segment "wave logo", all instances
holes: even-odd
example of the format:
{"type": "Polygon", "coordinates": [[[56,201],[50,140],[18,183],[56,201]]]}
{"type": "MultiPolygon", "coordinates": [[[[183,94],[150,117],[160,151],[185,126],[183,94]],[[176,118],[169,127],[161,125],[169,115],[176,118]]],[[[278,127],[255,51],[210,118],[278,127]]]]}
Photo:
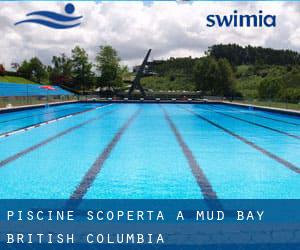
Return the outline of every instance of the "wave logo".
{"type": "Polygon", "coordinates": [[[29,13],[25,16],[32,17],[34,17],[33,18],[20,21],[14,24],[18,25],[26,23],[33,23],[55,29],[67,29],[76,27],[80,25],[81,23],[77,21],[83,17],[81,16],[71,16],[74,12],[75,11],[75,7],[73,4],[69,3],[65,6],[64,11],[65,9],[65,14],[55,13],[57,12],[45,11],[37,11],[29,13]],[[42,19],[45,18],[47,19],[42,19]]]}

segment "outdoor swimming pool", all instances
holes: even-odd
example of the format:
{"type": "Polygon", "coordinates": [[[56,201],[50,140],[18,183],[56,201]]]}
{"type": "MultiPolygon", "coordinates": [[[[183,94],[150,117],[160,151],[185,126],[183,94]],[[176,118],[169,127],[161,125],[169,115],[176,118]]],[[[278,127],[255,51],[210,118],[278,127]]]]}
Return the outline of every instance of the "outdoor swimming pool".
{"type": "Polygon", "coordinates": [[[0,174],[1,181],[0,190],[0,198],[50,198],[69,199],[132,198],[194,198],[223,199],[230,198],[239,199],[262,198],[300,198],[300,156],[300,118],[295,116],[248,109],[227,105],[217,104],[109,104],[78,103],[6,113],[0,114],[0,174]],[[36,128],[35,124],[45,124],[36,128]]]}

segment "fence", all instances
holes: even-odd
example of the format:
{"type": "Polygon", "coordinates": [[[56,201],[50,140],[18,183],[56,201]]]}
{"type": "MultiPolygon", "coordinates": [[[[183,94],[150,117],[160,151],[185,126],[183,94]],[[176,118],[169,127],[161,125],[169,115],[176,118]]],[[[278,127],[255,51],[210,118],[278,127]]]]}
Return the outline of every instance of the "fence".
{"type": "Polygon", "coordinates": [[[6,107],[17,106],[30,105],[46,103],[75,100],[78,98],[74,94],[61,88],[58,86],[54,86],[54,90],[41,89],[42,85],[36,84],[28,84],[6,83],[0,83],[0,108],[6,107]]]}
{"type": "MultiPolygon", "coordinates": [[[[94,99],[95,100],[106,100],[108,96],[90,95],[82,95],[78,96],[70,92],[55,86],[56,91],[48,91],[40,88],[41,85],[21,84],[16,84],[12,87],[8,87],[7,83],[0,84],[0,108],[14,106],[18,106],[39,104],[57,102],[76,100],[82,100],[82,101],[94,99]],[[22,89],[20,90],[20,85],[22,89]]],[[[224,97],[208,96],[203,96],[198,92],[183,92],[162,91],[158,92],[149,92],[145,98],[145,100],[154,100],[158,98],[162,100],[203,100],[222,101],[224,97]]],[[[280,100],[268,99],[263,100],[259,99],[227,98],[226,101],[233,101],[238,103],[279,108],[296,110],[300,111],[300,100],[292,101],[288,100],[284,101],[280,100]]],[[[122,100],[127,97],[128,93],[123,93],[123,94],[113,97],[113,99],[122,100]]],[[[132,99],[140,100],[141,95],[139,94],[133,94],[132,99]]]]}
{"type": "Polygon", "coordinates": [[[234,98],[233,101],[244,104],[247,104],[260,106],[264,106],[277,108],[286,109],[300,110],[300,100],[296,100],[292,101],[288,100],[282,101],[284,100],[268,99],[250,99],[234,98]]]}

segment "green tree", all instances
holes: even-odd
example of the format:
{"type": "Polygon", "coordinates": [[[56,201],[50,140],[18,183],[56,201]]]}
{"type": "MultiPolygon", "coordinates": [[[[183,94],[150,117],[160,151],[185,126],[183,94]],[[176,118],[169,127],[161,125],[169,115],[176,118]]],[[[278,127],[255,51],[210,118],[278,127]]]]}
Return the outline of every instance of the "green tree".
{"type": "Polygon", "coordinates": [[[233,94],[234,86],[234,75],[233,70],[228,60],[223,58],[223,59],[218,60],[217,65],[218,65],[217,74],[217,79],[216,79],[213,92],[217,95],[230,96],[233,94]]]}
{"type": "Polygon", "coordinates": [[[279,96],[283,84],[282,79],[278,78],[273,79],[267,78],[269,79],[265,79],[259,84],[258,91],[259,97],[263,99],[273,99],[279,96]]]}
{"type": "Polygon", "coordinates": [[[29,63],[30,64],[31,74],[31,79],[38,82],[40,84],[42,79],[47,77],[47,73],[46,68],[42,63],[37,57],[35,57],[31,59],[29,63]]]}
{"type": "Polygon", "coordinates": [[[196,84],[196,88],[204,92],[213,92],[214,89],[216,84],[218,71],[218,66],[217,62],[214,58],[210,57],[203,57],[205,58],[198,59],[195,64],[193,71],[194,79],[196,84]]]}
{"type": "Polygon", "coordinates": [[[75,87],[84,91],[92,87],[94,82],[94,77],[92,70],[92,64],[89,60],[87,52],[82,48],[78,46],[76,46],[72,51],[72,71],[73,79],[75,87]]]}
{"type": "Polygon", "coordinates": [[[289,50],[277,50],[269,48],[253,47],[249,45],[245,47],[235,44],[229,44],[225,45],[223,44],[220,44],[211,46],[206,54],[214,57],[218,59],[225,58],[229,60],[232,65],[253,64],[257,64],[264,65],[262,64],[275,65],[289,65],[287,64],[295,65],[299,64],[300,60],[300,54],[296,52],[289,50]]]}
{"type": "Polygon", "coordinates": [[[22,76],[28,79],[32,78],[31,77],[32,72],[31,69],[30,63],[26,60],[24,60],[21,64],[18,70],[18,73],[22,76]]]}
{"type": "Polygon", "coordinates": [[[232,68],[230,64],[227,59],[221,59],[217,60],[212,57],[205,57],[197,60],[195,64],[194,69],[194,80],[196,84],[197,89],[212,95],[226,96],[230,96],[233,92],[234,82],[234,73],[232,68]]]}
{"type": "Polygon", "coordinates": [[[100,49],[96,57],[96,68],[100,75],[99,81],[99,85],[112,87],[121,85],[122,80],[122,75],[129,69],[120,67],[120,58],[119,58],[116,50],[110,46],[100,46],[100,49]]]}
{"type": "Polygon", "coordinates": [[[41,83],[42,80],[47,78],[47,73],[46,66],[44,66],[42,62],[36,57],[33,57],[29,62],[25,60],[22,63],[18,70],[18,74],[19,73],[23,76],[33,81],[35,81],[39,83],[41,83]]]}
{"type": "Polygon", "coordinates": [[[72,60],[65,55],[66,54],[62,54],[59,56],[53,56],[52,61],[52,67],[50,67],[50,79],[51,83],[56,84],[63,84],[63,85],[67,84],[67,85],[71,84],[72,80],[72,60]]]}
{"type": "Polygon", "coordinates": [[[299,89],[293,88],[286,88],[282,91],[280,91],[279,96],[280,94],[280,99],[283,101],[287,101],[295,103],[299,103],[300,97],[300,89],[298,88],[299,89]]]}

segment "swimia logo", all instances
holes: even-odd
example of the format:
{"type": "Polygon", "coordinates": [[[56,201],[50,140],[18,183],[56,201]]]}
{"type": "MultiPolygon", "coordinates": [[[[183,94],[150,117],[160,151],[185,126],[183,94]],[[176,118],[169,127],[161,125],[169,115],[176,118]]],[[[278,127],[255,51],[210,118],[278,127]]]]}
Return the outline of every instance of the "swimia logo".
{"type": "Polygon", "coordinates": [[[65,13],[63,14],[58,13],[50,11],[37,11],[29,13],[25,16],[30,17],[34,17],[32,18],[20,21],[14,24],[17,25],[29,23],[34,23],[40,25],[55,29],[68,29],[76,27],[80,25],[81,23],[77,21],[83,17],[81,16],[73,16],[72,14],[74,13],[75,9],[74,5],[70,3],[68,3],[65,7],[64,9],[65,13]]]}
{"type": "Polygon", "coordinates": [[[232,14],[228,15],[221,15],[211,14],[206,17],[207,22],[206,26],[209,27],[276,27],[276,16],[274,15],[264,15],[263,11],[259,10],[258,14],[239,14],[237,10],[234,10],[232,14]]]}

